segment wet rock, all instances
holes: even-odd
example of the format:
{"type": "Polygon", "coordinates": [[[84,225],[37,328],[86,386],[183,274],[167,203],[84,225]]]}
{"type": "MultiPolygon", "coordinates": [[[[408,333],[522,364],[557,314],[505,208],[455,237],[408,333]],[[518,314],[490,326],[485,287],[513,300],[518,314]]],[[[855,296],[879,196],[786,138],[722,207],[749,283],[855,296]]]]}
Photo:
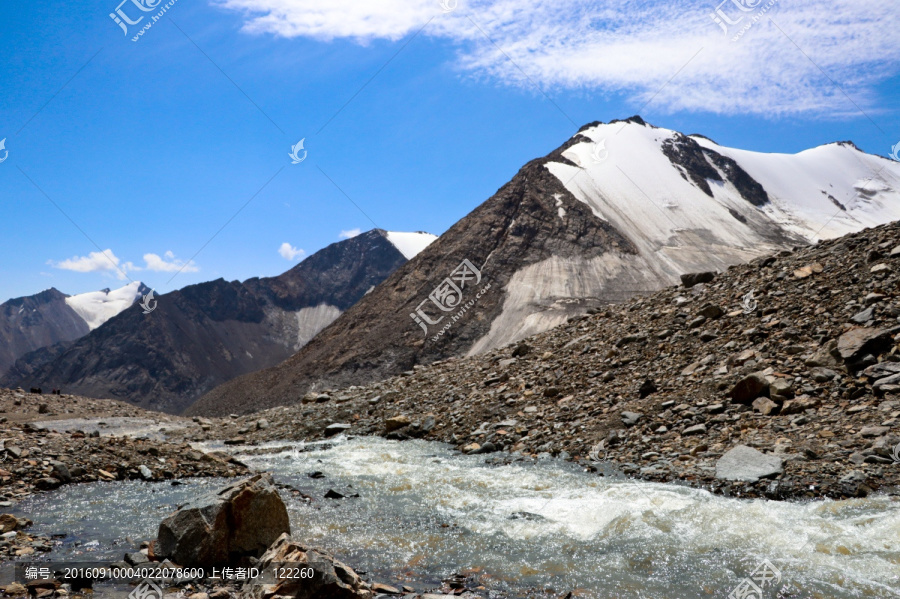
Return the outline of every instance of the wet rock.
{"type": "Polygon", "coordinates": [[[148,563],[151,561],[148,556],[141,552],[134,552],[125,554],[124,559],[125,562],[130,565],[135,566],[142,564],[148,563]]]}
{"type": "Polygon", "coordinates": [[[398,430],[411,424],[411,419],[407,416],[400,415],[398,416],[390,417],[384,421],[384,426],[385,432],[390,432],[398,430]]]}
{"type": "Polygon", "coordinates": [[[324,436],[329,437],[346,432],[352,428],[352,424],[342,423],[333,423],[326,427],[324,431],[324,436]]]}
{"type": "Polygon", "coordinates": [[[781,459],[772,455],[766,455],[755,449],[742,445],[738,445],[721,457],[716,464],[716,478],[731,481],[755,482],[760,479],[780,475],[783,470],[783,463],[781,459]]]}
{"type": "Polygon", "coordinates": [[[42,491],[52,490],[57,488],[62,485],[61,481],[53,477],[44,477],[38,479],[35,483],[35,488],[42,491]]]}
{"type": "Polygon", "coordinates": [[[206,495],[184,506],[161,523],[154,548],[158,556],[171,559],[179,565],[193,567],[209,567],[228,564],[243,556],[257,557],[283,533],[289,533],[290,527],[287,511],[269,474],[259,474],[234,483],[217,492],[206,495]]]}
{"type": "Polygon", "coordinates": [[[691,288],[698,284],[711,282],[716,278],[716,273],[712,272],[703,272],[699,273],[694,273],[682,274],[680,278],[683,286],[686,288],[691,288]]]}
{"type": "Polygon", "coordinates": [[[66,464],[55,460],[50,463],[52,467],[52,476],[64,484],[72,482],[73,478],[66,464]]]}
{"type": "Polygon", "coordinates": [[[251,585],[250,596],[254,599],[268,599],[272,597],[288,597],[300,599],[370,599],[373,595],[372,590],[352,569],[328,554],[291,541],[289,534],[282,534],[260,558],[258,566],[263,571],[270,570],[280,564],[302,564],[304,568],[312,568],[315,574],[309,578],[292,578],[270,585],[251,585]]]}
{"type": "Polygon", "coordinates": [[[2,514],[0,517],[0,533],[5,533],[15,531],[18,525],[18,521],[16,517],[10,514],[2,514]]]}

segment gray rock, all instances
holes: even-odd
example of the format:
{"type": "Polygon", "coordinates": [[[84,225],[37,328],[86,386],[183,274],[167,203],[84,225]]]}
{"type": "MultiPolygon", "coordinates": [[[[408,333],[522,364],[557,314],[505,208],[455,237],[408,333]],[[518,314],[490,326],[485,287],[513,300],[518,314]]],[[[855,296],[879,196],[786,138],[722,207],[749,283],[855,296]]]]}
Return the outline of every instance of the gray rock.
{"type": "Polygon", "coordinates": [[[50,463],[52,467],[52,472],[51,476],[55,477],[63,483],[70,483],[73,478],[67,466],[63,462],[57,461],[51,461],[50,463]]]}
{"type": "Polygon", "coordinates": [[[267,419],[259,419],[256,423],[256,429],[259,430],[264,430],[269,428],[269,423],[267,419]]]}
{"type": "Polygon", "coordinates": [[[783,470],[783,463],[781,459],[772,455],[766,455],[755,449],[742,445],[738,445],[721,457],[716,464],[716,478],[733,481],[754,482],[760,479],[780,475],[783,470]]]}
{"type": "Polygon", "coordinates": [[[838,374],[838,373],[828,368],[820,367],[813,367],[810,372],[812,378],[815,382],[822,383],[832,381],[838,374]]]}
{"type": "Polygon", "coordinates": [[[848,331],[840,336],[837,342],[837,350],[842,359],[849,363],[855,362],[867,354],[877,354],[881,350],[888,348],[891,342],[891,337],[888,331],[875,328],[859,327],[848,331]]]}
{"type": "Polygon", "coordinates": [[[865,438],[871,438],[880,437],[886,434],[890,431],[890,428],[885,426],[866,426],[859,431],[859,435],[865,438]]]}
{"type": "Polygon", "coordinates": [[[875,307],[871,306],[866,309],[857,313],[850,318],[851,321],[857,324],[864,324],[874,319],[874,308],[875,307]]]}
{"type": "Polygon", "coordinates": [[[628,427],[634,426],[642,417],[643,415],[640,413],[626,411],[621,413],[621,417],[624,424],[628,427]]]}
{"type": "Polygon", "coordinates": [[[142,564],[148,563],[151,561],[148,556],[141,552],[135,552],[131,553],[126,553],[124,557],[124,561],[128,564],[132,566],[136,566],[142,564]]]}
{"type": "Polygon", "coordinates": [[[719,306],[712,304],[707,304],[699,310],[698,314],[708,319],[717,319],[725,314],[725,310],[719,306]]]}
{"type": "Polygon", "coordinates": [[[271,475],[265,473],[235,482],[217,492],[209,494],[189,503],[168,517],[160,524],[155,550],[160,557],[172,559],[178,565],[191,567],[208,567],[231,564],[243,556],[259,557],[281,534],[290,532],[290,525],[286,508],[274,485],[271,475]]]}
{"type": "Polygon", "coordinates": [[[790,397],[794,394],[791,392],[793,385],[792,379],[778,378],[769,385],[769,389],[770,395],[776,395],[784,397],[790,397]]]}
{"type": "Polygon", "coordinates": [[[324,430],[324,435],[327,437],[333,436],[347,431],[352,428],[352,424],[342,423],[334,423],[327,426],[324,430]]]}
{"type": "Polygon", "coordinates": [[[153,480],[153,473],[151,469],[145,465],[140,465],[138,468],[142,478],[145,480],[153,480]]]}
{"type": "Polygon", "coordinates": [[[699,424],[687,428],[682,432],[682,436],[698,435],[702,435],[707,433],[707,427],[703,424],[699,424]]]}
{"type": "Polygon", "coordinates": [[[683,286],[686,288],[691,288],[698,284],[712,282],[715,278],[717,273],[711,272],[703,272],[699,273],[692,273],[682,274],[680,278],[683,286]]]}

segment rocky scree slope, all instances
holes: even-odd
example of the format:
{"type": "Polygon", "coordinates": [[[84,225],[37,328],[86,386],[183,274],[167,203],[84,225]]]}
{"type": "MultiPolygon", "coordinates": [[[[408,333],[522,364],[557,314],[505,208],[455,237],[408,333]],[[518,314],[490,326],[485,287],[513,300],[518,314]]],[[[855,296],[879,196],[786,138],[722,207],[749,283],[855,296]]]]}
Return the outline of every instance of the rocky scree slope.
{"type": "MultiPolygon", "coordinates": [[[[237,443],[322,437],[337,433],[386,435],[392,438],[424,438],[449,442],[470,453],[515,452],[504,460],[555,456],[575,460],[606,475],[628,475],[656,481],[680,481],[736,496],[781,498],[861,496],[876,490],[896,493],[900,475],[896,450],[900,437],[900,225],[895,223],[735,266],[717,276],[687,277],[688,281],[708,280],[688,288],[682,285],[618,306],[595,310],[553,330],[476,357],[446,360],[367,386],[308,394],[296,405],[272,408],[256,415],[219,420],[214,432],[237,443]],[[717,478],[717,465],[724,454],[739,446],[754,448],[778,467],[762,480],[734,481],[717,478]],[[255,419],[266,423],[264,430],[252,425],[255,419]]],[[[213,435],[194,428],[183,430],[188,438],[207,439],[213,435]]]]}
{"type": "Polygon", "coordinates": [[[776,251],[900,218],[900,165],[861,152],[850,144],[832,144],[795,155],[762,154],[721,147],[710,140],[652,126],[635,116],[627,121],[589,124],[558,149],[526,166],[506,185],[290,359],[269,370],[239,378],[207,394],[189,409],[191,414],[224,414],[295,402],[306,392],[366,383],[453,356],[477,354],[552,328],[571,316],[672,285],[681,273],[723,269],[776,251]],[[463,288],[458,306],[469,306],[464,312],[440,311],[430,297],[466,259],[483,275],[479,284],[463,288]],[[459,314],[448,333],[439,332],[459,314]],[[438,323],[419,328],[427,319],[438,323]]]}
{"type": "Polygon", "coordinates": [[[135,305],[82,338],[47,363],[33,368],[25,358],[0,381],[10,387],[54,386],[81,395],[122,399],[150,409],[178,413],[203,393],[236,376],[271,366],[290,356],[407,260],[389,240],[385,231],[375,230],[327,247],[276,278],[253,278],[243,282],[219,280],[195,285],[157,297],[157,308],[148,315],[135,305]]]}

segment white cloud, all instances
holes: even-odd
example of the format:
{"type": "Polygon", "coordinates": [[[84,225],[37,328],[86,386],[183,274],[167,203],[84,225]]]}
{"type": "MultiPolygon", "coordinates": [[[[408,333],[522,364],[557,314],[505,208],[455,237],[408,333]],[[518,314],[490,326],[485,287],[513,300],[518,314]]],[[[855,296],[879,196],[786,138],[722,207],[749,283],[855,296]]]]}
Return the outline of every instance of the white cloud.
{"type": "Polygon", "coordinates": [[[339,235],[339,239],[350,239],[357,236],[361,234],[361,228],[353,228],[355,229],[345,230],[341,231],[339,235]]]}
{"type": "Polygon", "coordinates": [[[102,252],[92,252],[85,256],[76,256],[72,258],[57,262],[50,260],[47,264],[59,269],[83,273],[98,272],[109,273],[113,273],[120,279],[126,279],[128,270],[139,270],[131,262],[121,263],[121,261],[110,248],[102,252]]]}
{"type": "Polygon", "coordinates": [[[171,251],[167,251],[164,259],[156,254],[150,253],[144,254],[143,258],[146,264],[147,270],[158,272],[182,272],[186,273],[197,272],[200,270],[193,261],[186,263],[184,261],[176,259],[174,255],[171,251]]]}
{"type": "Polygon", "coordinates": [[[292,261],[305,255],[305,251],[294,247],[289,243],[285,242],[279,248],[278,252],[283,258],[287,260],[292,261]]]}
{"type": "MultiPolygon", "coordinates": [[[[637,111],[646,101],[654,111],[700,110],[719,114],[761,114],[771,116],[801,113],[841,115],[858,110],[830,80],[835,80],[861,108],[872,109],[877,86],[900,71],[900,39],[887,26],[900,20],[900,3],[871,0],[779,0],[736,42],[730,41],[710,16],[721,0],[687,0],[683,2],[616,0],[460,0],[456,11],[443,15],[438,0],[383,0],[376,2],[344,0],[219,0],[219,5],[245,14],[245,31],[324,40],[348,38],[364,44],[375,39],[399,40],[427,24],[422,34],[447,39],[458,48],[458,67],[464,72],[531,89],[534,81],[552,97],[559,98],[562,90],[589,89],[628,96],[637,111]]],[[[741,25],[751,22],[756,12],[774,0],[731,0],[720,7],[732,21],[745,14],[741,25]],[[756,7],[747,13],[737,9],[737,4],[756,7]]]]}

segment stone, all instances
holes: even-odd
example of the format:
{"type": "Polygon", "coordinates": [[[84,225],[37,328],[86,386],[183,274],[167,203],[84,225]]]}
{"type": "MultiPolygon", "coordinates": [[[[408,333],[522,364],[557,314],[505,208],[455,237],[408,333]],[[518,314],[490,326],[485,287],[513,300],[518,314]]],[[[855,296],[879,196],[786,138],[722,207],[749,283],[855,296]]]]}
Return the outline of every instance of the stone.
{"type": "Polygon", "coordinates": [[[531,348],[527,343],[522,342],[517,345],[517,347],[513,350],[512,355],[514,357],[521,357],[525,356],[530,352],[531,348]]]}
{"type": "Polygon", "coordinates": [[[807,278],[813,274],[823,273],[824,269],[820,263],[812,263],[814,264],[807,265],[798,269],[793,272],[794,277],[798,279],[803,279],[807,278]]]}
{"type": "Polygon", "coordinates": [[[646,379],[639,388],[639,394],[640,398],[644,398],[658,390],[655,382],[651,379],[646,379]]]}
{"type": "Polygon", "coordinates": [[[621,417],[624,424],[628,427],[634,426],[642,417],[643,415],[639,413],[627,411],[621,412],[621,417]]]}
{"type": "Polygon", "coordinates": [[[712,282],[716,276],[716,272],[702,272],[700,273],[692,273],[682,274],[680,278],[683,286],[686,288],[691,288],[698,284],[712,282]]]}
{"type": "Polygon", "coordinates": [[[890,272],[891,268],[888,264],[882,263],[874,266],[870,268],[870,273],[875,274],[886,272],[890,272]]]}
{"type": "Polygon", "coordinates": [[[711,331],[705,330],[699,334],[699,339],[704,342],[709,342],[714,340],[718,338],[718,335],[711,331]]]}
{"type": "Polygon", "coordinates": [[[151,469],[145,465],[140,465],[139,470],[141,477],[145,480],[153,480],[153,473],[151,469]]]}
{"type": "Polygon", "coordinates": [[[250,585],[249,596],[253,599],[267,599],[271,597],[305,599],[317,598],[326,599],[372,599],[373,593],[369,586],[348,566],[322,551],[310,548],[291,540],[289,534],[282,534],[266,551],[260,558],[257,566],[262,571],[269,571],[281,564],[290,564],[313,569],[313,576],[305,578],[295,577],[278,581],[274,584],[250,585]]]}
{"type": "Polygon", "coordinates": [[[890,431],[890,428],[885,426],[866,426],[859,431],[859,435],[865,438],[871,438],[880,437],[886,434],[890,431]]]}
{"type": "Polygon", "coordinates": [[[687,428],[682,432],[682,436],[699,435],[705,435],[707,432],[707,427],[703,424],[699,424],[687,428]]]}
{"type": "Polygon", "coordinates": [[[712,304],[706,304],[698,311],[698,315],[702,316],[708,319],[717,319],[725,314],[725,310],[719,306],[712,304]]]}
{"type": "Polygon", "coordinates": [[[832,339],[819,349],[809,358],[805,360],[805,364],[810,367],[821,367],[832,368],[840,366],[841,363],[837,349],[837,340],[832,339]]]}
{"type": "Polygon", "coordinates": [[[62,483],[71,483],[73,478],[67,466],[62,462],[53,460],[55,461],[51,461],[52,471],[51,475],[62,483]]]}
{"type": "Polygon", "coordinates": [[[763,415],[769,416],[778,409],[778,404],[766,397],[760,397],[753,401],[752,405],[753,409],[763,415]]]}
{"type": "Polygon", "coordinates": [[[841,335],[837,341],[837,350],[841,358],[848,363],[856,362],[866,354],[877,353],[890,347],[891,337],[888,331],[876,328],[858,327],[850,330],[841,335]]]}
{"type": "Polygon", "coordinates": [[[407,416],[400,415],[398,416],[390,417],[384,421],[385,432],[391,432],[405,427],[411,425],[411,419],[407,416]]]}
{"type": "Polygon", "coordinates": [[[787,415],[800,414],[804,412],[808,409],[813,409],[819,406],[819,401],[802,395],[801,397],[793,400],[788,400],[782,405],[780,413],[782,415],[787,415]]]}
{"type": "Polygon", "coordinates": [[[256,429],[259,430],[264,430],[268,429],[270,425],[269,424],[268,420],[263,418],[256,421],[256,429]]]}
{"type": "Polygon", "coordinates": [[[147,563],[151,561],[148,556],[141,552],[134,552],[130,553],[126,553],[124,557],[124,561],[128,564],[134,566],[147,563]]]}
{"type": "Polygon", "coordinates": [[[392,595],[398,595],[403,594],[401,590],[389,585],[380,583],[374,583],[371,588],[374,592],[392,595]]]}
{"type": "Polygon", "coordinates": [[[765,376],[758,372],[748,375],[736,383],[729,394],[733,402],[748,405],[755,399],[768,393],[769,383],[765,376]]]}
{"type": "Polygon", "coordinates": [[[742,445],[738,445],[727,452],[716,462],[716,478],[732,481],[755,482],[762,478],[767,478],[779,475],[783,472],[783,462],[779,457],[772,455],[767,455],[755,449],[742,445]]]}
{"type": "Polygon", "coordinates": [[[4,587],[4,594],[8,596],[14,596],[12,597],[23,596],[27,594],[27,588],[23,585],[17,582],[12,582],[4,587]]]}
{"type": "Polygon", "coordinates": [[[43,477],[34,482],[35,486],[38,490],[52,490],[58,488],[62,484],[61,481],[53,477],[43,477]]]}
{"type": "Polygon", "coordinates": [[[871,306],[857,313],[850,318],[851,321],[857,324],[864,324],[874,319],[874,308],[875,307],[871,306]]]}
{"type": "Polygon", "coordinates": [[[353,425],[345,423],[333,423],[326,427],[324,431],[324,436],[328,437],[343,433],[351,429],[353,425]]]}
{"type": "Polygon", "coordinates": [[[813,367],[810,372],[812,378],[815,382],[822,383],[828,382],[834,379],[838,374],[838,373],[830,369],[822,367],[813,367]]]}
{"type": "Polygon", "coordinates": [[[776,378],[769,386],[769,392],[770,396],[777,395],[783,397],[792,397],[793,380],[782,378],[776,378]]]}
{"type": "Polygon", "coordinates": [[[15,531],[18,525],[18,521],[16,517],[10,514],[2,514],[0,517],[0,533],[5,533],[15,531]]]}
{"type": "Polygon", "coordinates": [[[165,519],[160,525],[154,551],[158,557],[170,559],[181,566],[194,567],[210,567],[230,564],[242,557],[258,557],[283,533],[290,533],[290,526],[287,511],[270,474],[256,475],[233,483],[215,493],[211,493],[189,503],[165,519]]]}

